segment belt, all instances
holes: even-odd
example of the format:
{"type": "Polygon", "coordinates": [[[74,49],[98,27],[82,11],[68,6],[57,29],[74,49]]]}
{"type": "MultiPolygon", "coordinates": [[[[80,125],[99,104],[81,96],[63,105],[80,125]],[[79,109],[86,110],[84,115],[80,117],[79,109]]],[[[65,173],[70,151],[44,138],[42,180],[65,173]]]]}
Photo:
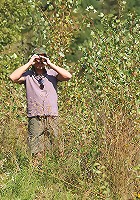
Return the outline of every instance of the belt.
{"type": "Polygon", "coordinates": [[[49,117],[51,116],[47,116],[45,115],[41,116],[37,115],[36,118],[41,119],[45,119],[49,117]]]}

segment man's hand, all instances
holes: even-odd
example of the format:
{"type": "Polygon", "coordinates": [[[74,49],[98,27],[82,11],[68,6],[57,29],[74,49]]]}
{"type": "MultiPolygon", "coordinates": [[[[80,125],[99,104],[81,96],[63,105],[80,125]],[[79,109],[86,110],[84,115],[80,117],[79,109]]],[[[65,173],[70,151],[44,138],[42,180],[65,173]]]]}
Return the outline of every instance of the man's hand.
{"type": "Polygon", "coordinates": [[[65,81],[69,80],[72,76],[68,71],[58,66],[57,66],[50,61],[48,57],[45,57],[41,55],[38,56],[42,59],[42,63],[45,65],[49,65],[49,67],[56,71],[58,73],[57,78],[57,79],[61,81],[65,81]]]}
{"type": "Polygon", "coordinates": [[[30,58],[30,59],[28,63],[30,67],[31,66],[34,65],[36,61],[36,59],[40,59],[40,56],[39,56],[35,54],[30,58]]]}
{"type": "Polygon", "coordinates": [[[10,76],[10,79],[14,82],[19,83],[24,82],[25,79],[26,78],[21,75],[27,70],[33,65],[36,63],[36,59],[39,59],[40,60],[39,56],[35,54],[30,58],[29,62],[15,70],[10,76]]]}
{"type": "Polygon", "coordinates": [[[48,57],[47,57],[40,55],[38,56],[40,57],[43,64],[48,65],[50,66],[51,64],[51,62],[48,57]]]}

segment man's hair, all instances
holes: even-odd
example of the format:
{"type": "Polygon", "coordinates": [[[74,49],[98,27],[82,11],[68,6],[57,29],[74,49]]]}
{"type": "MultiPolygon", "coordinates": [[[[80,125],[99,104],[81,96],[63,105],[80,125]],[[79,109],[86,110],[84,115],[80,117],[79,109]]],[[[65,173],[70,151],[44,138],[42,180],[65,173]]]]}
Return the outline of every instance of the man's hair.
{"type": "Polygon", "coordinates": [[[42,47],[37,47],[39,48],[35,48],[32,52],[32,56],[34,54],[40,55],[38,54],[44,54],[47,58],[47,53],[45,49],[42,47]]]}

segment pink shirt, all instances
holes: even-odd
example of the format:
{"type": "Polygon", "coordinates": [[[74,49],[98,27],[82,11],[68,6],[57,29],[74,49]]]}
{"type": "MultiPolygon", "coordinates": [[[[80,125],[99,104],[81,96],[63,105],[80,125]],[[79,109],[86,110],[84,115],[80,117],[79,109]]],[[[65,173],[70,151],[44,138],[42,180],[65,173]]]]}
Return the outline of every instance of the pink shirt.
{"type": "Polygon", "coordinates": [[[23,74],[23,75],[25,78],[25,83],[27,102],[27,115],[28,117],[39,116],[58,116],[58,112],[57,99],[58,99],[57,94],[57,83],[58,81],[56,77],[58,74],[57,72],[52,69],[47,69],[45,74],[41,75],[36,75],[34,70],[31,69],[23,74]]]}

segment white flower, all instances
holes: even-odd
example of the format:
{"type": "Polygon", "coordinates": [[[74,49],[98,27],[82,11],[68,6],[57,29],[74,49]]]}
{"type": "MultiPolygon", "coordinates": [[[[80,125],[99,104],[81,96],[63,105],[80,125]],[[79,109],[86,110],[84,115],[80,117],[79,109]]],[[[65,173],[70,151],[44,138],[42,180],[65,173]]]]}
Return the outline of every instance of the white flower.
{"type": "Polygon", "coordinates": [[[59,52],[59,54],[61,57],[65,57],[65,55],[61,52],[59,52]]]}
{"type": "Polygon", "coordinates": [[[15,52],[12,56],[11,54],[11,58],[16,59],[17,58],[17,54],[15,52]]]}
{"type": "Polygon", "coordinates": [[[91,5],[90,7],[89,5],[86,9],[87,11],[92,10],[95,8],[91,5]]]}
{"type": "Polygon", "coordinates": [[[95,35],[94,31],[91,31],[90,35],[93,36],[95,35]]]}
{"type": "Polygon", "coordinates": [[[98,11],[94,9],[93,12],[96,13],[98,11]]]}
{"type": "Polygon", "coordinates": [[[104,17],[104,13],[101,13],[97,16],[101,17],[104,17]]]}
{"type": "Polygon", "coordinates": [[[72,11],[75,13],[79,12],[78,11],[78,9],[76,8],[72,11]]]}
{"type": "Polygon", "coordinates": [[[122,1],[122,5],[123,3],[125,6],[126,2],[127,1],[122,1]]]}
{"type": "Polygon", "coordinates": [[[91,10],[95,8],[91,5],[90,7],[89,5],[89,9],[91,9],[91,10]]]}

